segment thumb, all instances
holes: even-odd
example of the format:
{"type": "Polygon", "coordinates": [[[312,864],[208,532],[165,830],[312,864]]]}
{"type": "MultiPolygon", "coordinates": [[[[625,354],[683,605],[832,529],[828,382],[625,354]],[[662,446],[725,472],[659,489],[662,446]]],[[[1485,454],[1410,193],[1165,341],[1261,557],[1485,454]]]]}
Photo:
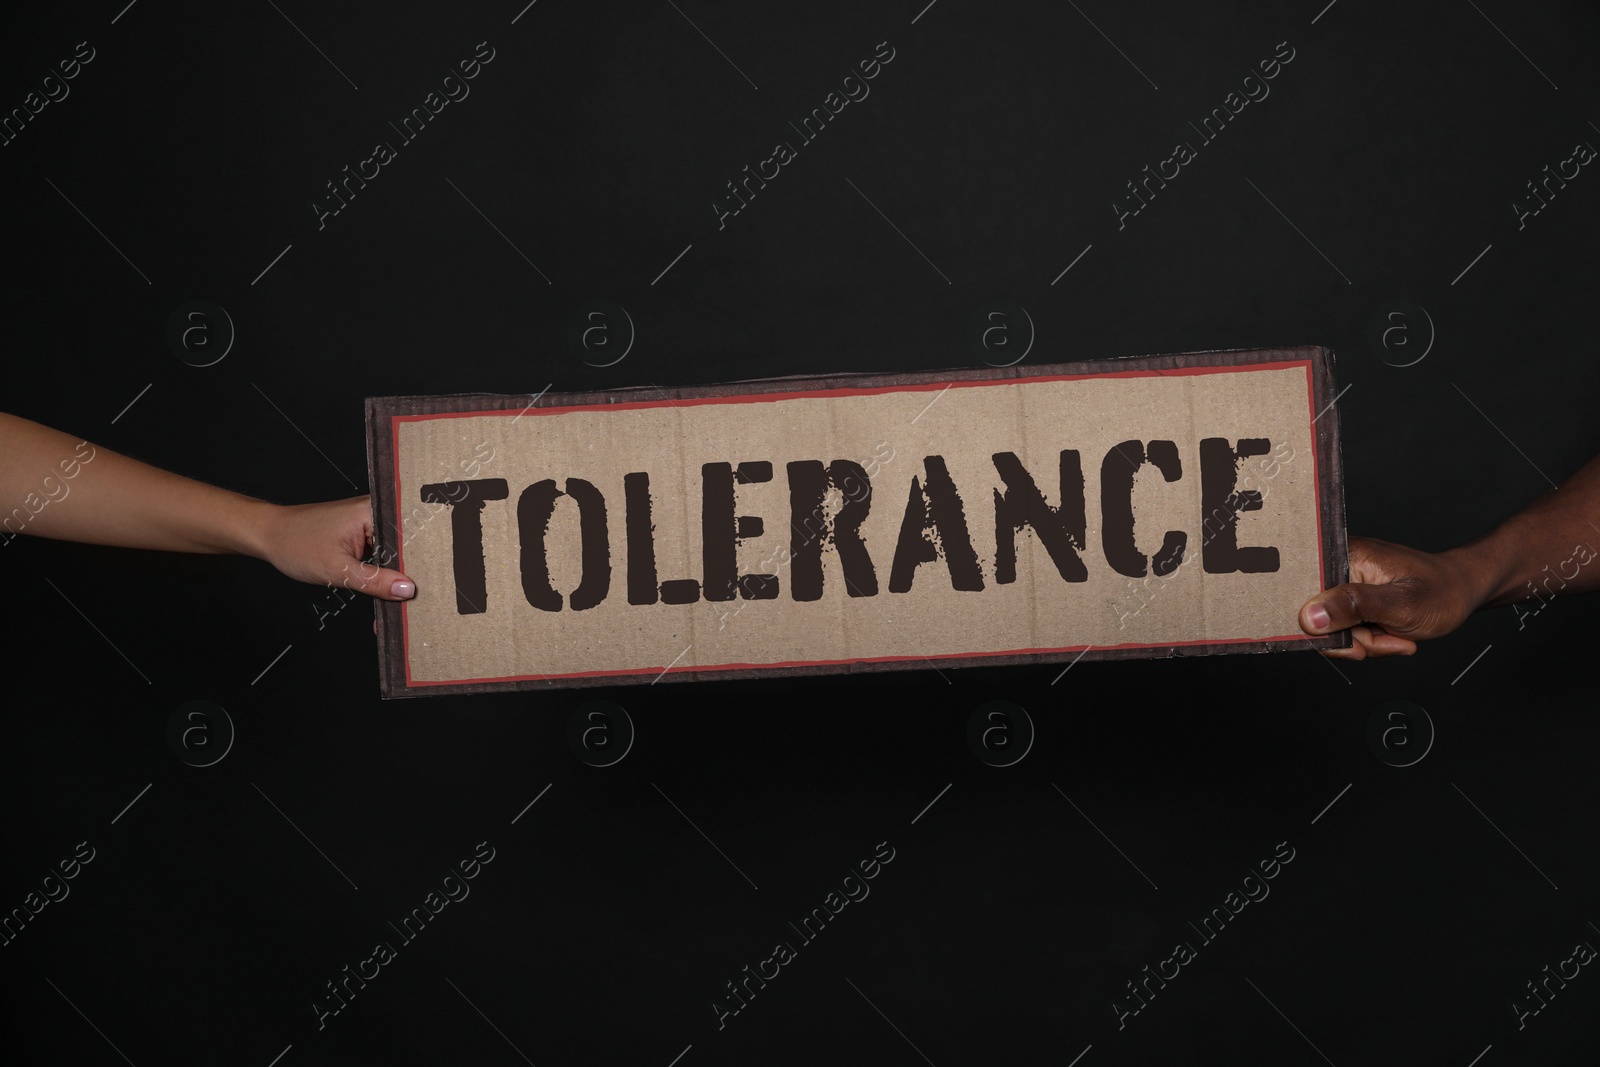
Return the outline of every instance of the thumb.
{"type": "Polygon", "coordinates": [[[402,601],[414,598],[416,591],[415,583],[399,571],[370,564],[364,563],[345,568],[343,585],[347,588],[387,601],[402,601]]]}
{"type": "Polygon", "coordinates": [[[1346,629],[1365,623],[1374,623],[1389,629],[1404,630],[1402,592],[1391,584],[1346,583],[1327,590],[1308,600],[1301,610],[1299,619],[1302,629],[1309,634],[1319,635],[1346,629]]]}

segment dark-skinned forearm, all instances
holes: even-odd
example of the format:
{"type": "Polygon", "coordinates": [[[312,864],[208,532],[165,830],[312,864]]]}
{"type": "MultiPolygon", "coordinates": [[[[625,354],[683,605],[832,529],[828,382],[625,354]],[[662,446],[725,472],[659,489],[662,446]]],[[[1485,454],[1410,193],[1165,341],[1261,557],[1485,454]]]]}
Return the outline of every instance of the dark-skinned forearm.
{"type": "Polygon", "coordinates": [[[1557,594],[1600,589],[1600,456],[1595,457],[1555,489],[1547,491],[1486,536],[1443,554],[1459,568],[1478,607],[1497,607],[1524,600],[1547,599],[1557,594]]]}

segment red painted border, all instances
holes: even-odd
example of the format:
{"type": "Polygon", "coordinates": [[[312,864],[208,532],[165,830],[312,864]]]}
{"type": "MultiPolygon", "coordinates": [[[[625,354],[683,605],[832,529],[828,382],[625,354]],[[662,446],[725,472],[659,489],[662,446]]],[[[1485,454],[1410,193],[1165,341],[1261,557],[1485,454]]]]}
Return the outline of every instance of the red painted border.
{"type": "MultiPolygon", "coordinates": [[[[397,567],[404,574],[403,549],[404,540],[398,435],[399,423],[437,419],[509,415],[546,415],[585,411],[614,411],[731,403],[766,403],[780,400],[877,395],[900,392],[924,392],[954,388],[1013,385],[1112,378],[1170,377],[1304,368],[1306,374],[1317,532],[1318,575],[1324,574],[1321,483],[1318,475],[1315,400],[1312,361],[1308,359],[1231,366],[1136,370],[1114,372],[990,379],[867,388],[842,388],[630,402],[390,416],[398,541],[396,549],[397,567]]],[[[863,663],[925,661],[1076,652],[1096,648],[1104,650],[1176,647],[1302,640],[1305,634],[1151,643],[1130,643],[1111,646],[1079,646],[906,656],[858,657],[850,659],[745,663],[681,667],[651,667],[614,670],[422,681],[411,678],[407,601],[400,603],[406,684],[408,688],[521,681],[624,676],[653,673],[725,671],[843,665],[863,663]]]]}

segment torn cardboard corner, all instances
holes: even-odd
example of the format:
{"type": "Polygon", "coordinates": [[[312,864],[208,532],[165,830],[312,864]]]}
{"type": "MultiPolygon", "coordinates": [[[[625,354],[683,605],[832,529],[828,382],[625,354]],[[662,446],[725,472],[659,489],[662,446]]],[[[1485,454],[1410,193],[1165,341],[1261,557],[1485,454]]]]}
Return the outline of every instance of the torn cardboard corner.
{"type": "Polygon", "coordinates": [[[672,390],[628,389],[589,394],[372,398],[367,404],[370,467],[383,561],[416,580],[415,599],[380,605],[380,665],[383,696],[760,676],[1344,647],[1348,634],[1306,639],[1296,618],[1307,597],[1346,579],[1347,557],[1331,352],[1305,347],[933,373],[770,380],[672,390]]]}

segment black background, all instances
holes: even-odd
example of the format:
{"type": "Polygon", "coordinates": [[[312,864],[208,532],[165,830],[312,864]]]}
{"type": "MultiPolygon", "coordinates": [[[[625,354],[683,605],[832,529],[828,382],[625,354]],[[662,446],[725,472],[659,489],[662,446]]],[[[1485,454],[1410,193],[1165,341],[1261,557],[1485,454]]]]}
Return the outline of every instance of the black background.
{"type": "MultiPolygon", "coordinates": [[[[1592,1063],[1600,980],[1586,969],[1520,1031],[1510,1002],[1599,928],[1591,599],[1562,597],[1528,619],[1499,608],[1407,660],[1337,665],[1308,653],[1015,668],[380,702],[368,604],[344,607],[254,561],[95,549],[23,538],[4,548],[8,619],[2,909],[10,911],[82,840],[97,856],[1,953],[5,1046],[30,1063],[672,1063],[1111,1063],[1592,1063]],[[897,851],[871,888],[720,1031],[709,1003],[882,840],[897,851]],[[1282,841],[1296,851],[1271,888],[1120,1031],[1111,1004],[1282,841]],[[309,1005],[484,840],[495,861],[322,1030],[309,1005]],[[573,710],[599,696],[624,705],[638,730],[626,759],[604,770],[582,764],[565,741],[573,710]],[[1026,708],[1038,739],[1016,766],[987,767],[966,746],[967,717],[994,698],[1026,708]],[[195,698],[225,707],[238,737],[215,766],[186,766],[166,740],[173,710],[195,698]],[[1389,767],[1366,736],[1389,700],[1413,701],[1404,760],[1389,767]]],[[[1513,202],[1580,142],[1598,143],[1594,5],[1474,3],[861,4],[343,5],[110,2],[6,14],[0,106],[10,110],[84,39],[96,57],[0,154],[6,228],[4,408],[184,474],[285,503],[365,492],[364,396],[676,385],[786,374],[981,366],[970,325],[991,302],[1023,306],[1035,325],[1031,363],[1213,348],[1323,343],[1337,350],[1351,531],[1438,550],[1477,535],[1594,454],[1597,178],[1588,167],[1520,230],[1513,202]],[[795,162],[720,230],[711,204],[883,40],[896,57],[795,162]],[[311,203],[484,40],[496,57],[399,157],[320,230],[311,203]],[[1195,161],[1120,231],[1112,203],[1285,40],[1296,57],[1195,161]],[[166,342],[169,317],[195,299],[224,306],[238,334],[225,360],[196,369],[166,342]],[[568,343],[573,314],[594,299],[626,307],[638,337],[616,366],[568,343]],[[1388,347],[1368,342],[1372,319],[1407,324],[1388,347]]]]}

